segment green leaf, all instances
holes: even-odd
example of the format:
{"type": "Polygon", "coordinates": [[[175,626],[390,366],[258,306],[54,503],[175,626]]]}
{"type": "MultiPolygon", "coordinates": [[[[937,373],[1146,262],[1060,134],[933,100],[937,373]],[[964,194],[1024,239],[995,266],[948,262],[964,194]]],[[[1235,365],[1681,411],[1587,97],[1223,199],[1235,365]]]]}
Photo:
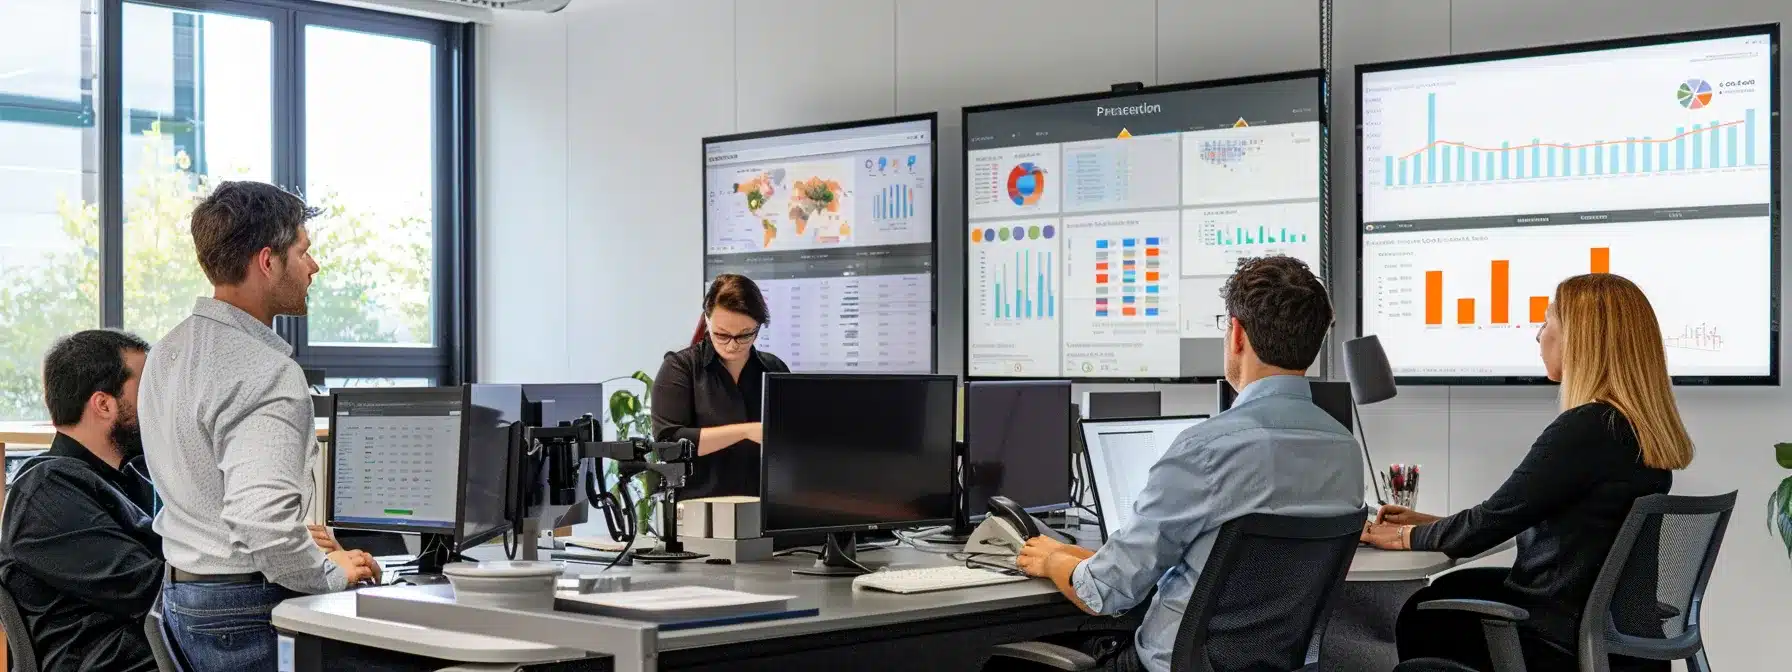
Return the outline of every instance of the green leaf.
{"type": "Polygon", "coordinates": [[[1792,476],[1782,481],[1768,499],[1768,521],[1770,534],[1775,532],[1787,549],[1788,557],[1792,559],[1792,476]]]}
{"type": "Polygon", "coordinates": [[[1792,469],[1792,443],[1780,443],[1775,445],[1776,459],[1780,466],[1788,469],[1792,469]]]}

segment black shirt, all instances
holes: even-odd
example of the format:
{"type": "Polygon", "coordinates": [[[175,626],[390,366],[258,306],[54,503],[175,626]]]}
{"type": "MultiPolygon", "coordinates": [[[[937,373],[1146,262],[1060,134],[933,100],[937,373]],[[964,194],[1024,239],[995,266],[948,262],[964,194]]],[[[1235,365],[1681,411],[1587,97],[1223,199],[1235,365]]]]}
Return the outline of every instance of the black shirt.
{"type": "Polygon", "coordinates": [[[160,589],[163,571],[161,540],[152,528],[156,494],[139,458],[115,470],[68,436],[57,434],[49,451],[24,463],[9,490],[0,531],[0,581],[18,604],[43,670],[156,670],[153,656],[144,635],[144,618],[160,589]]]}
{"type": "Polygon", "coordinates": [[[1411,531],[1412,549],[1441,551],[1454,558],[1474,556],[1517,536],[1516,560],[1506,580],[1506,588],[1533,613],[1533,626],[1557,641],[1572,642],[1574,628],[1618,533],[1636,498],[1671,490],[1672,472],[1645,466],[1633,428],[1621,412],[1609,404],[1594,402],[1563,412],[1544,430],[1521,463],[1492,496],[1480,505],[1411,531]]]}
{"type": "MultiPolygon", "coordinates": [[[[651,406],[654,433],[657,440],[669,441],[681,438],[699,444],[701,429],[760,421],[764,373],[789,373],[788,365],[772,354],[752,349],[737,384],[709,340],[705,338],[699,343],[679,351],[667,353],[653,384],[651,406]]],[[[759,446],[751,441],[742,441],[727,448],[696,459],[692,476],[679,496],[684,499],[730,495],[759,496],[760,467],[759,446]]]]}

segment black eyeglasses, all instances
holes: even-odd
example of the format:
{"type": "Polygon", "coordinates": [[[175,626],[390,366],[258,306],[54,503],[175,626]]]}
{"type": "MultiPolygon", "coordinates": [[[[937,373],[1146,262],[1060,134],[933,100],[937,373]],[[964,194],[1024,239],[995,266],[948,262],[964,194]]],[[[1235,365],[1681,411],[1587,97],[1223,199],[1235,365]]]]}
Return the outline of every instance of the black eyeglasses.
{"type": "Polygon", "coordinates": [[[723,334],[711,331],[710,334],[717,344],[725,345],[732,344],[748,345],[754,342],[759,334],[759,330],[755,329],[754,331],[733,335],[723,334]]]}

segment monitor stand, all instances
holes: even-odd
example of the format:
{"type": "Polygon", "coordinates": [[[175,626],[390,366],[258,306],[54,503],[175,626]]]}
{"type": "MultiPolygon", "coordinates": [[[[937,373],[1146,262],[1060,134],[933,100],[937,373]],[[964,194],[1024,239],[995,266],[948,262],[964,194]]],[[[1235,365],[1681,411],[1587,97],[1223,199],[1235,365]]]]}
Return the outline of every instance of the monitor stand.
{"type": "Polygon", "coordinates": [[[400,575],[395,583],[413,585],[434,585],[448,583],[442,569],[446,564],[455,560],[458,555],[454,552],[455,538],[451,535],[445,535],[425,533],[421,535],[420,547],[426,549],[415,560],[415,569],[400,575]]]}
{"type": "Polygon", "coordinates": [[[967,543],[975,528],[968,519],[955,516],[954,520],[950,528],[944,531],[922,538],[921,541],[932,543],[948,545],[957,545],[961,546],[967,543]]]}
{"type": "Polygon", "coordinates": [[[857,576],[872,573],[873,569],[856,560],[856,535],[850,532],[828,534],[820,555],[813,566],[791,570],[793,574],[815,576],[857,576]]]}

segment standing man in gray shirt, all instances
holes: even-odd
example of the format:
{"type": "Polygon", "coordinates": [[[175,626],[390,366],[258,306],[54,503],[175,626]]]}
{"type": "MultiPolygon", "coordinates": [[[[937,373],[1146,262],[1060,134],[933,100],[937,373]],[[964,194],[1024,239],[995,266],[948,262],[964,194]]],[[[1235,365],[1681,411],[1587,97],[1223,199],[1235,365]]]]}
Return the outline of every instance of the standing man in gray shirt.
{"type": "Polygon", "coordinates": [[[1103,669],[1113,672],[1169,672],[1178,628],[1222,524],[1252,513],[1320,517],[1363,509],[1364,472],[1353,433],[1314,404],[1305,371],[1317,358],[1334,317],[1325,288],[1304,263],[1286,255],[1244,260],[1222,290],[1226,309],[1224,355],[1226,379],[1239,393],[1232,408],[1183,432],[1152,467],[1128,523],[1095,552],[1042,537],[1029,540],[1017,563],[1027,575],[1051,578],[1066,597],[1091,614],[1117,615],[1126,612],[1150,597],[1151,602],[1135,635],[1118,642],[1108,635],[1069,637],[1063,643],[1098,657],[1103,669]]]}
{"type": "Polygon", "coordinates": [[[306,518],[314,492],[312,469],[319,457],[307,384],[290,346],[270,328],[275,315],[305,315],[308,286],[319,267],[311,257],[305,222],[318,213],[296,196],[262,182],[224,182],[192,210],[191,229],[199,263],[214,288],[214,296],[197,298],[193,314],[169,332],[149,355],[141,381],[140,421],[147,464],[164,501],[153,527],[161,536],[168,568],[163,583],[163,612],[177,646],[197,672],[273,669],[277,644],[269,616],[278,603],[293,596],[336,591],[379,577],[379,566],[364,551],[324,550],[315,543],[306,518]]]}

